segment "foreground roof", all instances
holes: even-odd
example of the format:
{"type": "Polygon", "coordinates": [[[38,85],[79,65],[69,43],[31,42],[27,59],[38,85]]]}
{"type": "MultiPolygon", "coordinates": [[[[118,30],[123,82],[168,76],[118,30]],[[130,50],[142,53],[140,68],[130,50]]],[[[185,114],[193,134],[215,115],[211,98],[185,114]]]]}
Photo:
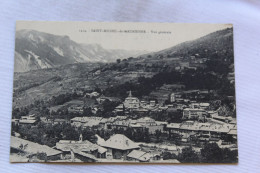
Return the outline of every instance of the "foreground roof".
{"type": "Polygon", "coordinates": [[[91,151],[98,150],[98,146],[95,144],[94,144],[87,140],[83,141],[75,141],[65,140],[61,140],[57,143],[56,144],[56,148],[63,151],[70,151],[70,149],[76,150],[79,151],[87,151],[85,152],[91,151]]]}
{"type": "Polygon", "coordinates": [[[122,150],[135,149],[140,147],[134,142],[125,136],[121,134],[116,134],[112,136],[106,141],[102,144],[101,145],[101,146],[109,148],[117,149],[122,150]]]}
{"type": "Polygon", "coordinates": [[[77,150],[73,150],[74,153],[78,154],[87,158],[89,158],[93,160],[97,161],[97,159],[94,155],[87,153],[77,150]]]}
{"type": "Polygon", "coordinates": [[[146,153],[147,152],[145,152],[138,150],[134,150],[128,154],[127,157],[134,158],[134,159],[138,159],[143,155],[146,153]]]}
{"type": "Polygon", "coordinates": [[[161,163],[179,163],[181,162],[176,159],[169,159],[167,160],[155,160],[152,162],[161,163]]]}
{"type": "Polygon", "coordinates": [[[48,155],[46,156],[51,156],[61,154],[62,152],[52,148],[45,145],[41,145],[37,143],[32,142],[27,140],[22,139],[17,137],[11,136],[11,140],[10,147],[13,148],[24,151],[25,152],[31,154],[41,153],[45,153],[48,155]]]}

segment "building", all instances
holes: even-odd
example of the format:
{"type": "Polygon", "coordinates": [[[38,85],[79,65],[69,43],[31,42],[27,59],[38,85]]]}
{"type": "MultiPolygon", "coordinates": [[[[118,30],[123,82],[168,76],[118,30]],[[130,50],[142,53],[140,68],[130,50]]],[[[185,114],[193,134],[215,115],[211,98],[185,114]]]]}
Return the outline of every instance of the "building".
{"type": "Polygon", "coordinates": [[[19,121],[19,125],[35,125],[37,122],[37,120],[34,114],[31,115],[26,116],[22,116],[19,121]]]}
{"type": "Polygon", "coordinates": [[[147,128],[150,134],[155,134],[157,130],[161,131],[162,133],[164,130],[164,128],[165,124],[160,122],[157,122],[153,119],[149,117],[145,117],[143,118],[137,119],[135,123],[137,125],[139,125],[145,128],[147,128]]]}
{"type": "Polygon", "coordinates": [[[117,112],[124,112],[125,110],[125,106],[122,104],[121,104],[117,106],[114,111],[117,112]]]}
{"type": "Polygon", "coordinates": [[[82,114],[84,110],[83,111],[83,106],[75,105],[73,105],[69,107],[68,110],[69,113],[81,113],[82,114]]]}
{"type": "Polygon", "coordinates": [[[61,140],[58,142],[56,144],[55,148],[62,151],[63,153],[62,155],[63,159],[68,158],[73,159],[73,155],[78,154],[80,158],[79,158],[80,160],[84,161],[88,158],[92,161],[97,160],[97,158],[105,158],[106,156],[107,149],[104,148],[96,144],[91,143],[90,141],[86,140],[83,141],[82,136],[81,134],[79,140],[80,141],[66,140],[61,140]],[[83,160],[82,160],[84,156],[85,158],[85,160],[83,160]],[[85,157],[89,157],[87,158],[85,157]]]}
{"type": "Polygon", "coordinates": [[[94,98],[99,96],[100,94],[99,93],[94,91],[95,92],[90,93],[86,93],[85,96],[85,97],[94,98]]]}
{"type": "Polygon", "coordinates": [[[216,111],[207,111],[207,112],[209,116],[209,117],[213,118],[211,117],[218,116],[218,112],[216,111]]]}
{"type": "Polygon", "coordinates": [[[135,149],[139,149],[140,147],[134,142],[125,136],[121,134],[116,134],[112,136],[107,140],[103,143],[100,145],[107,149],[107,153],[106,158],[109,159],[121,159],[126,160],[128,154],[135,149]]]}
{"type": "Polygon", "coordinates": [[[54,119],[52,123],[53,125],[60,124],[65,124],[63,123],[68,124],[69,122],[69,120],[63,119],[54,119]]]}
{"type": "Polygon", "coordinates": [[[23,161],[19,161],[19,154],[17,153],[23,153],[28,159],[28,161],[36,162],[49,161],[61,160],[62,158],[62,152],[58,150],[52,148],[45,145],[41,145],[37,143],[33,142],[23,139],[17,137],[11,136],[11,141],[10,146],[11,150],[10,152],[12,156],[10,159],[11,162],[18,161],[16,162],[21,162],[23,161]],[[47,160],[42,160],[36,157],[39,154],[41,153],[46,154],[47,160]]]}
{"type": "Polygon", "coordinates": [[[211,118],[219,121],[222,121],[227,123],[232,121],[233,120],[232,117],[228,116],[227,117],[215,115],[210,116],[213,117],[211,118]]]}
{"type": "Polygon", "coordinates": [[[168,123],[166,127],[169,133],[169,134],[174,133],[179,133],[179,130],[181,123],[170,123],[169,125],[168,123]]]}
{"type": "Polygon", "coordinates": [[[224,135],[232,135],[235,139],[236,137],[236,125],[234,124],[230,124],[222,122],[220,123],[213,121],[205,123],[202,123],[194,121],[184,121],[186,122],[178,123],[174,123],[168,124],[166,128],[168,130],[170,137],[173,133],[182,135],[182,142],[187,142],[191,138],[189,137],[195,136],[201,141],[217,141],[224,135]]]}
{"type": "Polygon", "coordinates": [[[203,109],[208,109],[210,105],[210,103],[200,103],[200,108],[203,109]]]}
{"type": "Polygon", "coordinates": [[[173,164],[171,163],[177,164],[181,162],[176,159],[169,159],[167,160],[158,160],[153,162],[158,163],[170,163],[173,164]]]}
{"type": "Polygon", "coordinates": [[[130,109],[136,109],[140,107],[140,102],[138,98],[137,97],[133,97],[131,92],[130,90],[129,95],[125,100],[123,104],[125,108],[130,109]]]}
{"type": "Polygon", "coordinates": [[[12,124],[13,125],[19,125],[19,119],[13,119],[11,120],[12,124]]]}
{"type": "Polygon", "coordinates": [[[46,118],[48,117],[40,117],[40,121],[46,124],[52,124],[53,122],[53,120],[51,119],[46,118]]]}
{"type": "Polygon", "coordinates": [[[186,108],[184,109],[183,110],[183,119],[204,119],[202,118],[206,116],[206,111],[203,109],[199,109],[195,108],[197,109],[191,108],[186,108]]]}
{"type": "Polygon", "coordinates": [[[150,107],[152,107],[156,106],[156,101],[154,100],[150,100],[150,107]]]}
{"type": "Polygon", "coordinates": [[[161,160],[161,158],[159,154],[154,154],[147,152],[146,152],[139,150],[133,150],[132,152],[127,155],[127,159],[128,161],[141,162],[145,162],[156,161],[161,160]]]}
{"type": "Polygon", "coordinates": [[[133,161],[137,162],[144,161],[139,158],[144,155],[145,153],[146,155],[146,152],[139,150],[134,150],[127,155],[127,160],[129,161],[133,161]]]}
{"type": "Polygon", "coordinates": [[[117,120],[112,123],[107,124],[107,128],[110,129],[122,129],[126,130],[129,126],[130,122],[130,120],[117,120]]]}
{"type": "Polygon", "coordinates": [[[96,117],[95,116],[91,117],[74,117],[74,118],[70,120],[71,125],[77,127],[82,127],[84,128],[89,127],[98,126],[101,121],[104,118],[100,117],[96,117]]]}
{"type": "Polygon", "coordinates": [[[119,98],[113,97],[107,97],[102,94],[101,96],[96,99],[98,103],[102,103],[103,102],[106,100],[119,102],[121,100],[119,98]]]}
{"type": "Polygon", "coordinates": [[[170,102],[175,102],[175,93],[171,93],[170,96],[170,102]]]}

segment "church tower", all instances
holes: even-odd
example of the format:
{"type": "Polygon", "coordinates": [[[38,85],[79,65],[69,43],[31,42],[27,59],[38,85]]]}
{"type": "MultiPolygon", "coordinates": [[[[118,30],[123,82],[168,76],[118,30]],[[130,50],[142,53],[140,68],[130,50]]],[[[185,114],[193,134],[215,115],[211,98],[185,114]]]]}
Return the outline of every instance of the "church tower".
{"type": "Polygon", "coordinates": [[[127,97],[132,97],[132,94],[130,89],[129,96],[127,97]]]}

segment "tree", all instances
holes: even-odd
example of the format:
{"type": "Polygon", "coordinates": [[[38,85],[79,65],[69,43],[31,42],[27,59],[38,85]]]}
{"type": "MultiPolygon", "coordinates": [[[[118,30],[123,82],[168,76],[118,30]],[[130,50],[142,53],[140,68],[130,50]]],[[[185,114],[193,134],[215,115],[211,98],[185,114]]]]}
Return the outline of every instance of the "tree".
{"type": "Polygon", "coordinates": [[[144,142],[149,143],[151,140],[148,128],[145,128],[144,133],[144,142]]]}
{"type": "Polygon", "coordinates": [[[119,64],[121,61],[121,59],[117,59],[116,62],[119,64]]]}
{"type": "Polygon", "coordinates": [[[238,155],[238,151],[236,150],[231,151],[230,149],[226,148],[222,150],[223,156],[223,161],[221,162],[226,163],[237,163],[238,161],[238,157],[237,159],[238,155]]]}
{"type": "Polygon", "coordinates": [[[181,135],[178,133],[172,133],[170,134],[169,135],[169,140],[174,141],[175,145],[180,145],[181,143],[181,141],[182,135],[181,135]]]}
{"type": "Polygon", "coordinates": [[[217,144],[215,143],[207,143],[203,148],[202,150],[201,148],[201,155],[203,159],[203,162],[208,163],[221,163],[223,159],[222,151],[221,150],[217,144]]]}
{"type": "Polygon", "coordinates": [[[156,142],[161,142],[160,138],[162,134],[162,132],[161,131],[157,129],[155,132],[156,140],[156,142]]]}
{"type": "Polygon", "coordinates": [[[86,128],[82,130],[82,132],[83,140],[87,140],[93,143],[96,143],[97,139],[96,135],[95,137],[95,132],[92,130],[88,128],[86,128]]]}
{"type": "Polygon", "coordinates": [[[115,109],[116,105],[117,107],[119,103],[117,102],[111,101],[107,99],[102,103],[103,111],[104,113],[111,112],[115,109]]]}
{"type": "Polygon", "coordinates": [[[88,108],[84,107],[83,110],[83,115],[86,116],[92,116],[93,114],[91,108],[92,107],[86,107],[88,108]]]}
{"type": "Polygon", "coordinates": [[[222,149],[215,143],[207,143],[201,150],[202,161],[206,163],[236,163],[237,161],[237,157],[238,155],[237,150],[232,151],[229,149],[228,148],[222,149]]]}
{"type": "Polygon", "coordinates": [[[177,158],[176,154],[172,153],[165,151],[167,152],[163,152],[162,154],[163,160],[176,159],[177,159],[177,158]]]}
{"type": "Polygon", "coordinates": [[[79,134],[77,130],[72,126],[69,124],[65,124],[61,127],[63,127],[62,129],[63,139],[68,140],[78,140],[79,138],[79,134]]]}
{"type": "Polygon", "coordinates": [[[180,162],[185,163],[198,163],[200,162],[198,154],[196,154],[196,152],[192,149],[191,145],[190,147],[183,148],[181,153],[179,154],[178,159],[180,162]]]}
{"type": "Polygon", "coordinates": [[[130,127],[126,127],[128,128],[126,129],[124,135],[129,138],[132,139],[133,137],[133,132],[131,128],[130,127]]]}

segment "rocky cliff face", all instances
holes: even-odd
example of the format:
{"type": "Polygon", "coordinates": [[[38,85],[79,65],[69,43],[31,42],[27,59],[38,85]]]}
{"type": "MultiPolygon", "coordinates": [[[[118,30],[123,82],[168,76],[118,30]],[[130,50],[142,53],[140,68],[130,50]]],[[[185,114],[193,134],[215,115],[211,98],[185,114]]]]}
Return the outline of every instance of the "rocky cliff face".
{"type": "Polygon", "coordinates": [[[139,51],[113,50],[107,50],[99,45],[95,44],[80,44],[73,41],[67,36],[59,36],[36,31],[32,30],[21,30],[16,32],[15,51],[15,72],[22,72],[39,69],[56,67],[62,65],[77,63],[86,62],[111,62],[115,61],[120,58],[127,58],[131,56],[136,56],[141,54],[145,52],[139,51]]]}

